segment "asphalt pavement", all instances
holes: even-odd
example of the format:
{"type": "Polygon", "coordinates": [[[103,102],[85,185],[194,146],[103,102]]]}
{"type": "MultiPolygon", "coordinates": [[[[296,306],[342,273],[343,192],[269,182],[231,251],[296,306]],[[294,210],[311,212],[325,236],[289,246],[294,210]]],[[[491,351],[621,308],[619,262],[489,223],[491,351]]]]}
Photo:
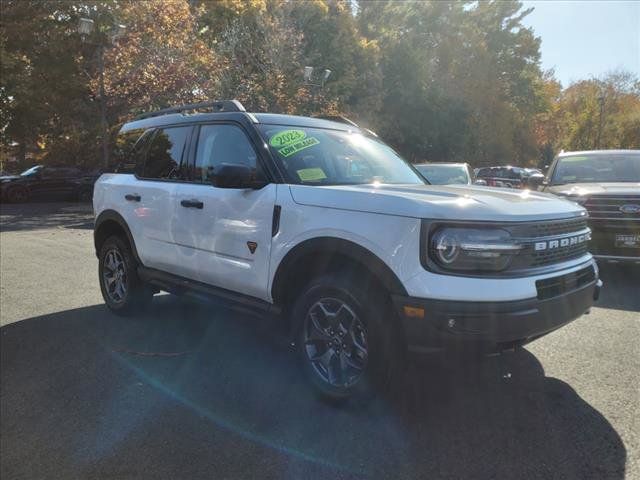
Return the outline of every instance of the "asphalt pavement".
{"type": "Polygon", "coordinates": [[[146,314],[126,319],[112,315],[102,304],[97,278],[97,263],[92,244],[92,217],[89,205],[71,204],[1,205],[0,212],[0,477],[4,479],[245,479],[439,478],[508,479],[640,479],[640,270],[611,267],[603,268],[605,288],[597,307],[584,317],[515,353],[476,361],[434,357],[412,361],[396,394],[362,405],[330,406],[318,400],[305,382],[288,347],[268,320],[214,303],[189,301],[159,294],[146,314]]]}

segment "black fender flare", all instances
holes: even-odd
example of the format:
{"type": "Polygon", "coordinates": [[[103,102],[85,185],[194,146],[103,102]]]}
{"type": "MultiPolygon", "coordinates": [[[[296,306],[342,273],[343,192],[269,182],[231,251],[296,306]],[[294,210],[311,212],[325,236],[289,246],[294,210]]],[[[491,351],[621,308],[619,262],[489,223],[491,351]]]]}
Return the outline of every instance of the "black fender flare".
{"type": "Polygon", "coordinates": [[[99,254],[99,242],[103,239],[101,233],[108,223],[115,222],[125,234],[131,247],[134,258],[142,266],[133,237],[126,221],[116,210],[108,209],[100,213],[96,219],[94,226],[94,245],[97,257],[99,254]]]}
{"type": "Polygon", "coordinates": [[[362,267],[372,273],[391,294],[407,296],[407,292],[404,286],[397,276],[386,263],[368,249],[349,240],[333,237],[318,237],[300,242],[288,252],[278,265],[274,277],[271,290],[272,299],[277,303],[283,298],[286,287],[288,274],[296,265],[298,261],[308,255],[339,255],[354,261],[362,267]]]}

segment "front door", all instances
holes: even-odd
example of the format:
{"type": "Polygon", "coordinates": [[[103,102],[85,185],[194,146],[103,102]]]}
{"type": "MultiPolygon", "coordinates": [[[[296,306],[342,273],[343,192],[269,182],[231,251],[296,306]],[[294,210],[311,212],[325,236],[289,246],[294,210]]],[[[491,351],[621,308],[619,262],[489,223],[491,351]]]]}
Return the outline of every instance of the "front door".
{"type": "Polygon", "coordinates": [[[174,207],[176,221],[172,228],[173,242],[180,246],[180,260],[189,272],[189,276],[205,283],[267,300],[272,218],[276,194],[276,184],[270,184],[258,190],[217,188],[211,185],[211,177],[220,163],[245,164],[256,170],[256,175],[263,175],[255,149],[241,126],[233,124],[212,124],[200,126],[194,137],[197,143],[191,184],[176,184],[174,207]]]}

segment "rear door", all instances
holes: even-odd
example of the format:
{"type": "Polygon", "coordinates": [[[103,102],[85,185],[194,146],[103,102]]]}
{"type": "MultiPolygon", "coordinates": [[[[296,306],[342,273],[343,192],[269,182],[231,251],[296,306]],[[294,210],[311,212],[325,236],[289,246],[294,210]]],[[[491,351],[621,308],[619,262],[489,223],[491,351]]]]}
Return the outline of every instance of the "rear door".
{"type": "Polygon", "coordinates": [[[244,164],[255,170],[257,176],[264,175],[264,169],[255,147],[240,124],[219,123],[200,125],[194,133],[194,156],[191,183],[176,184],[172,229],[173,241],[180,246],[179,257],[181,265],[188,270],[187,276],[212,285],[268,300],[267,290],[273,214],[276,195],[276,184],[270,184],[258,190],[218,188],[211,185],[211,177],[221,163],[244,164]]]}
{"type": "Polygon", "coordinates": [[[184,161],[188,143],[192,130],[192,126],[160,127],[153,133],[146,148],[143,165],[139,172],[122,193],[123,198],[126,203],[127,223],[132,226],[132,231],[139,255],[145,266],[180,275],[185,273],[178,258],[178,247],[173,240],[171,233],[175,221],[173,199],[176,188],[184,178],[184,161]]]}

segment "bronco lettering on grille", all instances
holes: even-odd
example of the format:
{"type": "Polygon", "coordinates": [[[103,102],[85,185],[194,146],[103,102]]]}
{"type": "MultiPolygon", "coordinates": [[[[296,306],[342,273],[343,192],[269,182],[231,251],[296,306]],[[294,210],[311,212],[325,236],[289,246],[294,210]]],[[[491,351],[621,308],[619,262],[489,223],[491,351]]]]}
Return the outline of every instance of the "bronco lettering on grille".
{"type": "Polygon", "coordinates": [[[534,246],[534,250],[537,251],[549,250],[567,247],[577,245],[591,240],[591,236],[590,232],[582,234],[569,237],[565,237],[561,239],[535,242],[534,246]]]}

